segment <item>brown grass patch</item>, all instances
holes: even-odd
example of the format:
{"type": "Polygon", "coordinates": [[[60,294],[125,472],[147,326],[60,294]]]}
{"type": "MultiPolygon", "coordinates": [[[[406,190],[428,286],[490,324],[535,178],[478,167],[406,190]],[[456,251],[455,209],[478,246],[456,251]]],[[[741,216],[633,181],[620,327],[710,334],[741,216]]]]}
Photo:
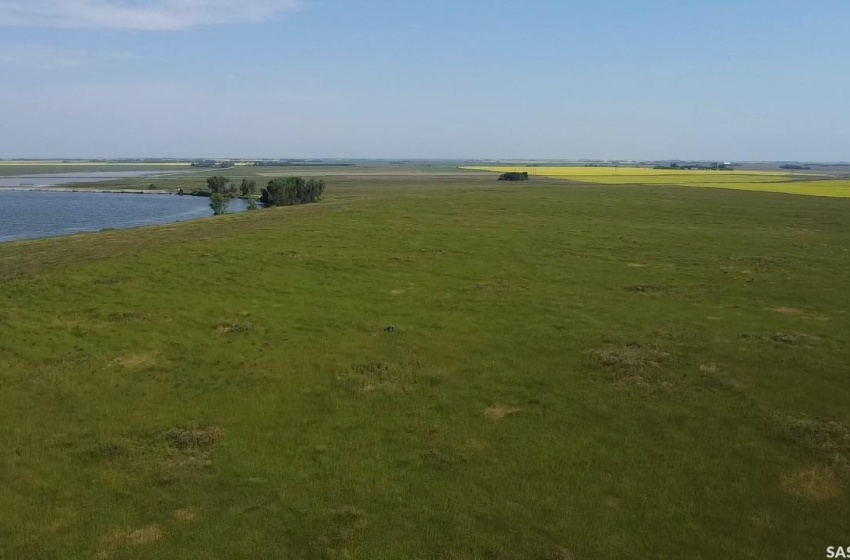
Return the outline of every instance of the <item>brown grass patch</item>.
{"type": "Polygon", "coordinates": [[[670,354],[661,350],[654,345],[637,342],[632,342],[625,344],[617,344],[609,343],[599,348],[591,349],[589,353],[590,361],[613,375],[617,381],[631,381],[641,383],[647,383],[657,376],[657,370],[671,358],[670,354]]]}
{"type": "Polygon", "coordinates": [[[370,393],[378,391],[390,393],[407,392],[413,390],[419,381],[416,371],[412,368],[389,362],[368,362],[352,366],[348,372],[337,375],[337,383],[344,390],[355,393],[370,393]]]}
{"type": "Polygon", "coordinates": [[[604,503],[608,508],[613,510],[617,510],[621,509],[622,505],[621,501],[617,498],[613,497],[607,497],[604,501],[604,503]]]}
{"type": "Polygon", "coordinates": [[[160,363],[160,358],[157,352],[151,351],[126,355],[118,357],[113,362],[126,369],[137,370],[149,369],[158,366],[160,363]]]}
{"type": "Polygon", "coordinates": [[[176,448],[181,450],[200,449],[211,449],[219,440],[223,436],[223,431],[219,426],[212,425],[212,426],[193,428],[173,428],[166,433],[166,438],[171,445],[176,448]]]}
{"type": "Polygon", "coordinates": [[[173,517],[176,521],[183,522],[190,522],[196,519],[198,513],[192,508],[181,508],[173,512],[173,517]]]}
{"type": "Polygon", "coordinates": [[[774,332],[769,334],[745,333],[739,335],[739,339],[744,340],[759,340],[765,342],[771,342],[784,345],[789,345],[809,347],[816,344],[821,340],[820,337],[803,333],[774,332]]]}
{"type": "Polygon", "coordinates": [[[522,412],[522,408],[505,405],[496,403],[486,408],[483,412],[486,417],[493,420],[500,420],[508,416],[514,415],[522,412]]]}
{"type": "Polygon", "coordinates": [[[818,452],[829,465],[834,472],[842,476],[850,476],[850,431],[842,422],[823,420],[811,420],[795,418],[789,415],[775,415],[774,420],[785,438],[808,449],[818,452]]]}
{"type": "Polygon", "coordinates": [[[150,525],[136,529],[119,529],[103,539],[103,543],[102,547],[96,554],[96,558],[106,559],[111,558],[117,550],[123,547],[140,546],[150,545],[162,539],[164,535],[163,531],[156,525],[150,525]]]}
{"type": "Polygon", "coordinates": [[[220,427],[213,425],[191,428],[180,427],[171,429],[164,435],[169,448],[169,454],[163,465],[167,467],[188,468],[196,467],[207,468],[212,467],[214,449],[216,445],[223,436],[224,432],[220,427]]]}
{"type": "Polygon", "coordinates": [[[564,547],[559,547],[555,552],[553,556],[553,560],[574,560],[574,556],[570,550],[564,547]]]}
{"type": "Polygon", "coordinates": [[[254,327],[252,323],[238,323],[221,323],[216,326],[216,331],[223,334],[246,334],[252,331],[254,327]]]}
{"type": "Polygon", "coordinates": [[[841,486],[833,471],[825,466],[819,465],[802,469],[782,476],[782,486],[789,494],[811,501],[821,502],[837,498],[841,493],[841,486]]]}
{"type": "Polygon", "coordinates": [[[780,314],[789,315],[798,315],[803,314],[803,310],[794,307],[778,306],[779,307],[774,307],[770,309],[770,310],[780,314]]]}

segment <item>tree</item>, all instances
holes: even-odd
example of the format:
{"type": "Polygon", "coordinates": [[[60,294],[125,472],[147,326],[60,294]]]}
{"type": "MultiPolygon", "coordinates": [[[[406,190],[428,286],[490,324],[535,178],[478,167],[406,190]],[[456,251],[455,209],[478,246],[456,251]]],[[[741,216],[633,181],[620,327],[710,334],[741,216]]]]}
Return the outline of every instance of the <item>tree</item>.
{"type": "Polygon", "coordinates": [[[500,175],[498,180],[503,181],[524,181],[529,179],[529,176],[527,172],[507,172],[500,175]]]}
{"type": "Polygon", "coordinates": [[[245,197],[251,196],[256,194],[256,181],[254,180],[248,181],[248,178],[243,178],[241,184],[239,188],[242,196],[245,197]]]}
{"type": "Polygon", "coordinates": [[[210,207],[213,211],[215,215],[220,215],[225,214],[230,201],[228,197],[223,194],[219,193],[210,193],[210,207]]]}
{"type": "Polygon", "coordinates": [[[321,198],[325,186],[324,181],[311,179],[306,181],[300,177],[285,177],[271,180],[261,194],[261,202],[269,206],[284,206],[317,202],[321,198]]]}
{"type": "Polygon", "coordinates": [[[235,195],[236,190],[234,186],[230,185],[230,179],[226,177],[217,175],[207,178],[207,183],[210,194],[210,205],[215,215],[220,215],[226,213],[227,207],[229,203],[235,195]]]}

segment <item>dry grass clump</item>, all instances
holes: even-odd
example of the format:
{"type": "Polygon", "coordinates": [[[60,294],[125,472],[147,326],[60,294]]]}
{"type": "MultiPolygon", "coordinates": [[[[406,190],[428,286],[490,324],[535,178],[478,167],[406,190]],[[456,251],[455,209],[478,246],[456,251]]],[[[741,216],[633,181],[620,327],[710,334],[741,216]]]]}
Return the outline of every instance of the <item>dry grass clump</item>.
{"type": "Polygon", "coordinates": [[[774,420],[785,437],[791,441],[819,453],[835,472],[844,476],[850,476],[850,430],[841,422],[825,420],[812,420],[796,418],[789,415],[775,415],[774,420]]]}
{"type": "Polygon", "coordinates": [[[370,393],[376,391],[382,391],[391,393],[402,392],[407,392],[413,389],[418,382],[418,377],[413,368],[405,367],[389,362],[378,361],[358,364],[351,367],[348,371],[337,376],[337,383],[344,390],[356,393],[370,393]]]}
{"type": "Polygon", "coordinates": [[[672,357],[669,353],[661,350],[654,345],[637,342],[631,342],[626,344],[620,344],[608,343],[601,347],[590,350],[589,354],[591,362],[612,374],[619,381],[649,382],[657,376],[656,372],[672,357]]]}
{"type": "Polygon", "coordinates": [[[144,527],[135,529],[125,528],[117,530],[103,539],[101,548],[98,551],[95,556],[100,559],[111,559],[120,548],[133,547],[148,545],[158,542],[163,538],[164,534],[160,527],[156,525],[151,525],[144,527]]]}
{"type": "Polygon", "coordinates": [[[486,417],[492,420],[500,420],[508,416],[514,415],[522,412],[523,408],[515,407],[496,403],[487,407],[483,412],[486,417]]]}
{"type": "Polygon", "coordinates": [[[253,324],[249,323],[220,323],[216,328],[217,332],[225,334],[243,334],[251,332],[253,329],[253,324]]]}
{"type": "Polygon", "coordinates": [[[223,430],[217,426],[213,425],[208,427],[198,428],[173,428],[166,433],[166,438],[170,444],[177,449],[183,450],[200,449],[211,449],[219,440],[223,434],[223,430]]]}
{"type": "Polygon", "coordinates": [[[821,502],[836,498],[841,495],[841,486],[833,470],[820,464],[789,473],[782,477],[782,487],[790,494],[810,501],[821,502]]]}

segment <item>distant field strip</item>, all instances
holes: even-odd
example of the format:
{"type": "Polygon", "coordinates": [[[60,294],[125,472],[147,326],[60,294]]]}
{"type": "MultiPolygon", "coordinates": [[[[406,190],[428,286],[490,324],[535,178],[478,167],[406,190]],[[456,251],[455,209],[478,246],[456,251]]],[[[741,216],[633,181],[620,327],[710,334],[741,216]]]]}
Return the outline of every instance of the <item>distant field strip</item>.
{"type": "Polygon", "coordinates": [[[77,161],[41,160],[26,160],[22,161],[10,160],[1,160],[0,166],[60,166],[64,167],[79,166],[91,167],[96,166],[121,166],[125,167],[129,166],[138,167],[152,166],[159,167],[185,167],[191,164],[188,162],[99,162],[77,161]]]}
{"type": "Polygon", "coordinates": [[[702,171],[694,170],[670,171],[645,168],[626,167],[622,168],[604,167],[533,167],[511,166],[489,167],[463,167],[462,169],[502,173],[516,171],[526,171],[531,175],[598,184],[627,185],[631,184],[650,185],[666,185],[760,191],[816,196],[837,197],[850,197],[850,180],[842,179],[824,179],[825,175],[760,171],[702,171]]]}

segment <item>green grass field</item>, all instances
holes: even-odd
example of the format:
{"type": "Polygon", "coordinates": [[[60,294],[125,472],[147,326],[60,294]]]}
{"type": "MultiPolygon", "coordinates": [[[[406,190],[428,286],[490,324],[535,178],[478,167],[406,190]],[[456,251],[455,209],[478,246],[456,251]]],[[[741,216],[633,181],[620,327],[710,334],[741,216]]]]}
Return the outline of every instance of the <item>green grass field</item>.
{"type": "Polygon", "coordinates": [[[491,174],[460,176],[328,176],[326,198],[316,205],[265,210],[167,226],[0,244],[0,559],[106,558],[195,559],[224,558],[391,559],[824,558],[826,546],[848,545],[850,458],[849,366],[850,200],[671,186],[584,185],[537,178],[526,184],[499,184],[491,174]]]}

